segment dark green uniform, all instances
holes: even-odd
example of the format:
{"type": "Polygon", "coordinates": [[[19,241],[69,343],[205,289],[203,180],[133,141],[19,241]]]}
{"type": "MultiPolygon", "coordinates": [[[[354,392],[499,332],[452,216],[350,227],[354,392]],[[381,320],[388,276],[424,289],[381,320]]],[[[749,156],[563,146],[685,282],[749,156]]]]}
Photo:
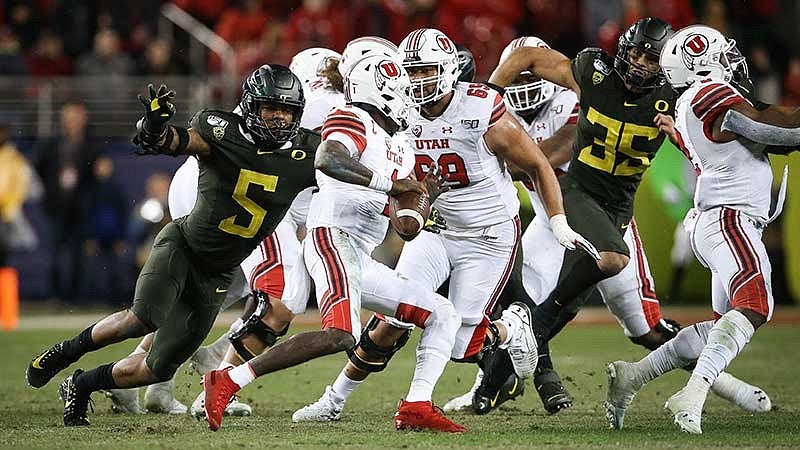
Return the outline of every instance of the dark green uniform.
{"type": "Polygon", "coordinates": [[[318,134],[302,128],[292,142],[279,149],[258,148],[247,134],[240,116],[226,111],[202,110],[193,117],[191,125],[212,147],[211,155],[199,158],[200,171],[196,204],[190,214],[167,225],[157,236],[151,253],[137,281],[133,311],[140,320],[158,329],[146,363],[162,379],[169,378],[182,363],[189,358],[209,333],[237,267],[264,238],[273,232],[300,191],[315,184],[314,157],[320,138],[318,134]]]}
{"type": "Polygon", "coordinates": [[[621,237],[632,217],[634,197],[642,176],[665,138],[665,134],[659,132],[652,121],[657,113],[672,115],[676,93],[667,84],[638,95],[628,92],[620,76],[614,70],[614,58],[601,50],[589,48],[579,53],[572,62],[573,75],[581,89],[580,110],[572,159],[568,173],[561,178],[566,214],[573,229],[591,241],[599,251],[612,251],[628,255],[628,249],[621,237]]]}

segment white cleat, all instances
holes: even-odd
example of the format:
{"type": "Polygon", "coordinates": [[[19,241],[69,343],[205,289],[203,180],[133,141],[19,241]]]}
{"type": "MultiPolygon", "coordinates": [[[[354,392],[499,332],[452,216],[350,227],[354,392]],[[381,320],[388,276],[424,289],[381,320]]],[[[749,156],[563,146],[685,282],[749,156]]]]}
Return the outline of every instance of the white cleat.
{"type": "Polygon", "coordinates": [[[675,424],[683,431],[692,434],[702,434],[701,425],[702,406],[704,402],[703,393],[692,387],[686,386],[668,399],[665,404],[665,408],[670,411],[673,416],[675,424]]]}
{"type": "Polygon", "coordinates": [[[146,414],[147,411],[140,406],[139,401],[139,388],[131,388],[129,389],[116,389],[104,390],[102,393],[112,401],[112,410],[114,413],[127,414],[146,414]]]}
{"type": "Polygon", "coordinates": [[[185,405],[180,402],[173,396],[173,392],[175,381],[173,379],[165,382],[153,384],[148,386],[145,392],[144,398],[145,408],[150,412],[156,413],[177,414],[183,414],[187,413],[188,409],[185,405]]]}
{"type": "Polygon", "coordinates": [[[512,336],[507,349],[512,361],[515,373],[521,378],[525,379],[533,375],[538,362],[538,357],[537,342],[533,332],[529,309],[524,303],[518,302],[514,302],[503,313],[502,317],[507,320],[518,322],[517,332],[512,336]]]}
{"type": "Polygon", "coordinates": [[[770,411],[772,407],[770,397],[760,388],[747,383],[726,372],[721,372],[710,389],[720,397],[733,403],[739,407],[747,411],[757,413],[761,413],[770,411]]]}
{"type": "Polygon", "coordinates": [[[607,366],[608,386],[607,398],[603,405],[605,409],[607,418],[610,428],[619,430],[623,428],[625,414],[627,409],[632,402],[636,394],[644,385],[636,375],[635,365],[624,361],[616,361],[611,363],[607,366]]]}
{"type": "Polygon", "coordinates": [[[452,412],[472,409],[472,400],[475,392],[482,382],[483,376],[483,371],[479,368],[476,377],[475,382],[469,391],[462,395],[449,400],[443,407],[443,412],[452,412]]]}
{"type": "MultiPolygon", "coordinates": [[[[252,415],[252,407],[245,403],[239,401],[237,396],[234,398],[224,410],[224,416],[234,416],[243,417],[252,415]]],[[[204,402],[204,392],[200,392],[192,404],[190,410],[190,414],[198,420],[205,417],[204,402]]]]}
{"type": "Polygon", "coordinates": [[[190,358],[190,367],[201,376],[210,371],[217,369],[224,355],[220,355],[215,352],[211,346],[204,346],[197,349],[197,350],[190,358]]]}
{"type": "Polygon", "coordinates": [[[292,416],[292,421],[296,423],[301,422],[328,422],[339,421],[342,415],[343,405],[338,404],[333,398],[332,386],[328,385],[320,399],[313,403],[303,407],[294,412],[292,416]]]}

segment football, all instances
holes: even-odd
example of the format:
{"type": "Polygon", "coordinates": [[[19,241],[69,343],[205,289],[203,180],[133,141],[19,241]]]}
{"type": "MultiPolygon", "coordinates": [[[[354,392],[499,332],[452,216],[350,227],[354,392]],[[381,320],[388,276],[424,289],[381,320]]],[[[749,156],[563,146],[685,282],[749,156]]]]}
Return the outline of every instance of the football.
{"type": "Polygon", "coordinates": [[[414,192],[406,192],[395,196],[389,197],[390,215],[390,220],[393,227],[402,239],[408,241],[414,238],[422,229],[430,214],[430,204],[428,194],[421,195],[414,192]]]}

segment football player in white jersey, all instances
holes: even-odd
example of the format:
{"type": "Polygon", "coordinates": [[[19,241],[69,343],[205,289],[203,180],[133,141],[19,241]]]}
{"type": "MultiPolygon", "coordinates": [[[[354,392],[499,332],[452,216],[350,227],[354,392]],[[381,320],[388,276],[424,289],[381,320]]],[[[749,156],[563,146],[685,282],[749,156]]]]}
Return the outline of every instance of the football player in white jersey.
{"type": "MultiPolygon", "coordinates": [[[[620,273],[598,283],[597,288],[608,308],[617,319],[631,341],[652,350],[674,337],[679,329],[674,322],[663,318],[645,253],[634,220],[623,237],[632,257],[631,261],[620,273]]],[[[578,99],[574,92],[530,75],[526,70],[505,91],[505,100],[508,107],[521,123],[527,126],[528,134],[541,146],[557,173],[567,172],[571,157],[578,112],[578,99]]],[[[526,296],[538,303],[544,300],[556,284],[558,273],[552,269],[561,265],[563,251],[553,237],[542,217],[545,212],[529,180],[524,183],[537,216],[522,236],[523,257],[522,282],[526,296]]],[[[493,367],[489,378],[481,384],[482,378],[480,371],[471,391],[448,402],[444,407],[445,412],[472,406],[477,413],[485,414],[506,400],[524,393],[524,384],[514,376],[511,367],[504,370],[493,367]],[[473,399],[472,393],[477,390],[480,394],[473,399]]],[[[735,394],[745,384],[726,373],[724,378],[714,385],[715,392],[747,409],[753,410],[754,406],[742,401],[750,398],[737,400],[735,394]]],[[[500,65],[516,47],[525,46],[549,48],[546,43],[535,37],[522,37],[511,42],[501,54],[500,65]]],[[[538,369],[533,380],[547,411],[554,400],[543,395],[540,385],[558,375],[550,369],[538,369]]],[[[572,318],[574,314],[565,318],[564,325],[572,318]]]]}
{"type": "MultiPolygon", "coordinates": [[[[522,304],[513,304],[498,321],[492,322],[488,318],[513,266],[520,231],[517,194],[503,159],[510,160],[530,174],[535,174],[558,241],[572,249],[579,246],[593,252],[593,247],[564,223],[558,186],[553,172],[544,156],[515,119],[507,113],[501,96],[485,84],[456,82],[459,72],[455,46],[447,36],[435,29],[420,29],[410,33],[399,46],[412,79],[412,97],[422,110],[407,134],[415,146],[417,178],[437,166],[447,177],[451,190],[443,194],[436,205],[449,227],[439,234],[424,233],[405,245],[396,268],[399,272],[435,290],[449,277],[449,297],[462,319],[451,357],[454,361],[481,362],[485,351],[507,347],[517,374],[524,378],[535,368],[535,356],[526,353],[532,350],[527,320],[528,308],[522,304]],[[508,327],[506,316],[522,316],[526,322],[523,336],[503,335],[508,327]]],[[[364,361],[354,356],[320,400],[295,413],[292,420],[339,420],[346,399],[369,373],[383,369],[391,356],[389,345],[382,361],[364,361]]],[[[385,322],[374,323],[354,353],[366,352],[376,342],[403,334],[404,325],[388,317],[385,322]]]]}
{"type": "Polygon", "coordinates": [[[319,192],[314,195],[308,219],[309,237],[304,242],[304,265],[315,282],[323,330],[298,334],[237,368],[209,372],[204,377],[206,418],[212,431],[220,427],[224,408],[234,394],[258,376],[296,365],[318,357],[352,348],[360,331],[360,309],[362,305],[377,312],[390,315],[424,328],[417,354],[417,370],[407,397],[401,403],[395,416],[395,424],[398,429],[423,428],[462,433],[466,429],[444,417],[431,401],[433,387],[443,371],[454,343],[454,336],[460,322],[451,303],[419,283],[408,279],[371,258],[369,254],[383,238],[389,221],[382,213],[388,196],[405,192],[428,193],[435,202],[444,180],[430,172],[420,183],[407,177],[413,169],[413,153],[402,131],[408,126],[410,81],[399,60],[376,55],[364,58],[354,64],[345,79],[347,106],[330,112],[322,129],[323,141],[317,152],[316,164],[319,192]]]}
{"type": "Polygon", "coordinates": [[[657,124],[673,138],[693,164],[698,175],[693,208],[684,220],[696,257],[712,272],[712,307],[716,320],[697,323],[683,330],[671,341],[636,363],[615,362],[608,366],[609,384],[606,414],[612,428],[621,428],[625,412],[636,394],[646,383],[668,371],[696,360],[696,366],[686,386],[668,400],[665,406],[683,431],[700,435],[702,409],[711,386],[722,372],[751,339],[756,329],[770,319],[773,311],[769,259],[761,239],[762,230],[781,212],[785,193],[786,170],[775,211],[769,212],[772,174],[767,153],[772,145],[795,146],[800,143],[800,115],[775,108],[760,111],[738,91],[738,85],[731,84],[735,65],[744,63],[733,42],[713,28],[697,25],[685,28],[669,39],[663,48],[660,59],[667,80],[681,94],[677,102],[673,133],[669,117],[657,117],[657,124]]]}

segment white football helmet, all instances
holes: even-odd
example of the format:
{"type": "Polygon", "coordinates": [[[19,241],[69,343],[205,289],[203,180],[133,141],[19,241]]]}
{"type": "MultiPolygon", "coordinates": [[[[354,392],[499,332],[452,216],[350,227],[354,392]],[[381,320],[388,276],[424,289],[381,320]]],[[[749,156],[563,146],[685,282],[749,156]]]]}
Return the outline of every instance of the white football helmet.
{"type": "Polygon", "coordinates": [[[742,64],[746,74],[746,63],[737,48],[733,39],[728,39],[716,29],[702,25],[694,25],[685,28],[674,34],[665,44],[660,55],[660,62],[667,80],[675,88],[684,88],[696,81],[708,78],[720,79],[726,82],[732,81],[734,70],[742,70],[742,64]]]}
{"type": "Polygon", "coordinates": [[[440,30],[429,28],[414,30],[399,43],[403,59],[403,65],[407,70],[416,67],[437,66],[437,74],[425,77],[412,79],[412,90],[411,95],[412,101],[418,105],[426,104],[437,100],[443,97],[453,90],[460,74],[456,45],[440,30]],[[425,90],[426,85],[433,85],[434,89],[426,94],[425,90]]]}
{"type": "Polygon", "coordinates": [[[353,64],[344,80],[344,95],[347,103],[362,103],[374,106],[397,125],[400,131],[407,129],[409,124],[410,104],[409,94],[411,83],[407,72],[397,58],[388,58],[382,55],[372,55],[361,59],[353,64]]]}
{"type": "Polygon", "coordinates": [[[290,70],[299,78],[304,85],[308,85],[321,75],[331,60],[340,60],[342,55],[330,49],[316,47],[304,50],[296,54],[292,59],[289,66],[290,70]]]}
{"type": "MultiPolygon", "coordinates": [[[[526,70],[519,74],[518,79],[522,79],[522,83],[509,85],[505,89],[504,99],[509,109],[518,112],[523,112],[534,111],[552,98],[556,91],[556,85],[553,83],[535,76],[530,72],[526,70]]],[[[509,57],[512,51],[520,47],[529,47],[550,48],[546,43],[537,37],[531,36],[517,38],[511,41],[505,48],[501,54],[498,66],[504,63],[509,57]]]]}
{"type": "Polygon", "coordinates": [[[398,47],[393,43],[383,38],[371,36],[365,36],[353,40],[348,43],[342,53],[338,68],[341,75],[344,78],[355,63],[368,56],[378,55],[397,60],[399,57],[398,47]]]}

